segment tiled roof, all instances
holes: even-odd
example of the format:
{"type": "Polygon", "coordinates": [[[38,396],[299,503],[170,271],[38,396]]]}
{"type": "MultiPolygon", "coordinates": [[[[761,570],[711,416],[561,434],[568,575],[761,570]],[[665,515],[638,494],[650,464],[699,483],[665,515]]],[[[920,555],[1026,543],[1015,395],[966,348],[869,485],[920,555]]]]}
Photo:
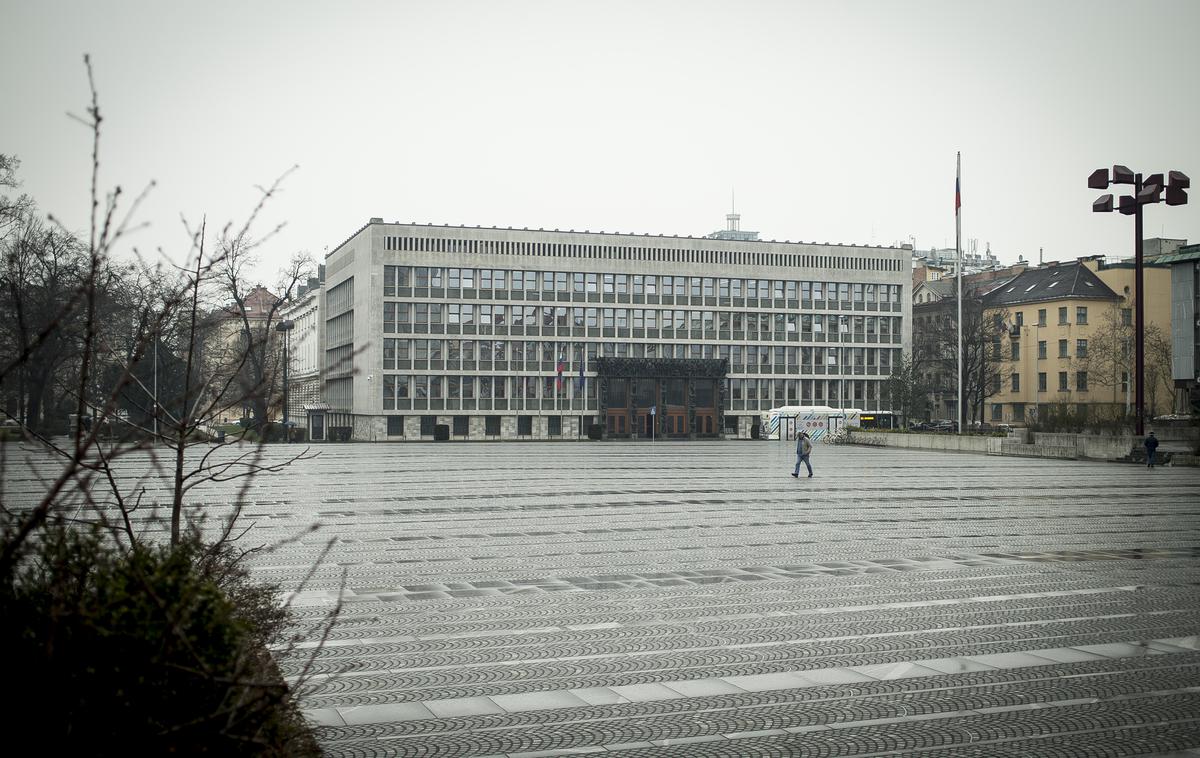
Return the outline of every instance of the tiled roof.
{"type": "Polygon", "coordinates": [[[993,290],[988,297],[989,305],[1004,305],[1065,299],[1070,298],[1119,300],[1119,296],[1106,285],[1085,265],[1076,262],[1030,269],[1026,270],[1008,283],[993,290]]]}

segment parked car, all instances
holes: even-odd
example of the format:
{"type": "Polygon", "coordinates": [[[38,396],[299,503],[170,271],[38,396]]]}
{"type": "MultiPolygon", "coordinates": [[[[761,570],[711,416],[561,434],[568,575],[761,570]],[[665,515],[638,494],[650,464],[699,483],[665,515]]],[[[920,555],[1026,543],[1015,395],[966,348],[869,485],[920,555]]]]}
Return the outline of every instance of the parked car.
{"type": "Polygon", "coordinates": [[[935,422],[934,422],[930,428],[931,431],[940,432],[958,432],[958,422],[951,420],[940,420],[935,422]]]}

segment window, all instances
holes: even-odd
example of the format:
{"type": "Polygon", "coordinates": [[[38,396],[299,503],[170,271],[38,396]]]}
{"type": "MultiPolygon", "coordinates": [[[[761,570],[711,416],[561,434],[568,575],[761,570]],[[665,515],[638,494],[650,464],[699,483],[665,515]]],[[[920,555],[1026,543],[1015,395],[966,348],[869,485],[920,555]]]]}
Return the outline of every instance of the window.
{"type": "Polygon", "coordinates": [[[430,415],[424,415],[420,417],[420,432],[421,436],[433,436],[436,423],[436,416],[430,415]]]}
{"type": "Polygon", "coordinates": [[[992,374],[989,391],[989,394],[994,395],[1001,393],[1002,379],[999,373],[992,374]]]}
{"type": "Polygon", "coordinates": [[[1043,340],[1038,342],[1038,359],[1043,360],[1047,359],[1047,342],[1043,340]]]}
{"type": "Polygon", "coordinates": [[[1015,325],[1019,327],[1024,326],[1023,317],[1023,312],[1017,312],[1015,315],[1015,325]]]}
{"type": "Polygon", "coordinates": [[[1076,378],[1076,387],[1077,391],[1088,391],[1088,373],[1085,371],[1078,371],[1076,378]]]}
{"type": "Polygon", "coordinates": [[[387,436],[404,436],[404,416],[393,416],[387,416],[387,436]]]}
{"type": "Polygon", "coordinates": [[[455,415],[452,420],[452,433],[456,436],[467,436],[469,432],[469,417],[464,415],[455,415]]]}
{"type": "Polygon", "coordinates": [[[1014,362],[1020,360],[1020,343],[1016,341],[1011,341],[1011,358],[1014,362]]]}
{"type": "Polygon", "coordinates": [[[519,415],[517,418],[517,432],[518,436],[532,436],[532,423],[533,417],[528,415],[519,415]]]}
{"type": "Polygon", "coordinates": [[[1000,404],[991,404],[991,420],[996,421],[1003,421],[1002,407],[1004,407],[1000,404]]]}
{"type": "Polygon", "coordinates": [[[1059,391],[1069,391],[1068,380],[1068,373],[1064,371],[1065,372],[1059,372],[1058,377],[1059,381],[1059,385],[1058,387],[1059,391]]]}
{"type": "Polygon", "coordinates": [[[562,416],[547,416],[548,428],[548,436],[562,436],[562,416]]]}
{"type": "Polygon", "coordinates": [[[1132,309],[1126,308],[1121,309],[1121,321],[1122,325],[1126,326],[1130,326],[1133,324],[1132,313],[1132,309]]]}
{"type": "Polygon", "coordinates": [[[1043,392],[1047,391],[1047,372],[1038,372],[1038,391],[1043,392]]]}
{"type": "Polygon", "coordinates": [[[1045,327],[1047,324],[1047,309],[1038,309],[1038,319],[1037,326],[1041,327],[1045,327]]]}
{"type": "Polygon", "coordinates": [[[1088,310],[1086,306],[1076,306],[1076,324],[1084,325],[1088,323],[1087,316],[1088,310]]]}
{"type": "Polygon", "coordinates": [[[485,434],[489,436],[499,436],[500,434],[501,420],[499,416],[487,416],[485,419],[485,434]]]}
{"type": "Polygon", "coordinates": [[[1076,357],[1081,358],[1087,357],[1088,351],[1088,339],[1076,339],[1076,357]]]}
{"type": "Polygon", "coordinates": [[[1064,339],[1060,339],[1058,342],[1058,358],[1065,358],[1069,357],[1068,346],[1068,340],[1064,339]]]}
{"type": "Polygon", "coordinates": [[[1068,308],[1064,306],[1058,308],[1058,325],[1064,325],[1068,324],[1068,308]]]}

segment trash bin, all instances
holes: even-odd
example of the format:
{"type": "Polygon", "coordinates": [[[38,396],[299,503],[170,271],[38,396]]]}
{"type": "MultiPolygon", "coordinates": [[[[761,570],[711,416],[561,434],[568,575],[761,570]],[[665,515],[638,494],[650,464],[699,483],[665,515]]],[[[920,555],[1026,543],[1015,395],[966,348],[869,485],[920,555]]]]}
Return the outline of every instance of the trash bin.
{"type": "Polygon", "coordinates": [[[217,443],[224,443],[226,439],[226,430],[218,430],[216,434],[216,439],[217,443]]]}

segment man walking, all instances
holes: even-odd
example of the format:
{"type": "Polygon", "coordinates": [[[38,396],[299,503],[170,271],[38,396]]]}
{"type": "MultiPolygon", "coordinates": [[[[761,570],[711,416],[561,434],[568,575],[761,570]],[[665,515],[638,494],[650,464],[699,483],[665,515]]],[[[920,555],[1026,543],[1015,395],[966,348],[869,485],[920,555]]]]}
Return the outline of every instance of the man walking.
{"type": "Polygon", "coordinates": [[[812,444],[807,432],[800,432],[798,437],[796,449],[797,459],[794,470],[791,475],[798,478],[801,462],[805,465],[808,471],[808,477],[813,477],[813,471],[809,461],[809,457],[812,451],[812,444]]]}
{"type": "Polygon", "coordinates": [[[1155,464],[1155,455],[1159,442],[1155,436],[1154,432],[1150,432],[1148,436],[1144,441],[1144,446],[1147,453],[1147,464],[1149,468],[1153,468],[1155,464]]]}

